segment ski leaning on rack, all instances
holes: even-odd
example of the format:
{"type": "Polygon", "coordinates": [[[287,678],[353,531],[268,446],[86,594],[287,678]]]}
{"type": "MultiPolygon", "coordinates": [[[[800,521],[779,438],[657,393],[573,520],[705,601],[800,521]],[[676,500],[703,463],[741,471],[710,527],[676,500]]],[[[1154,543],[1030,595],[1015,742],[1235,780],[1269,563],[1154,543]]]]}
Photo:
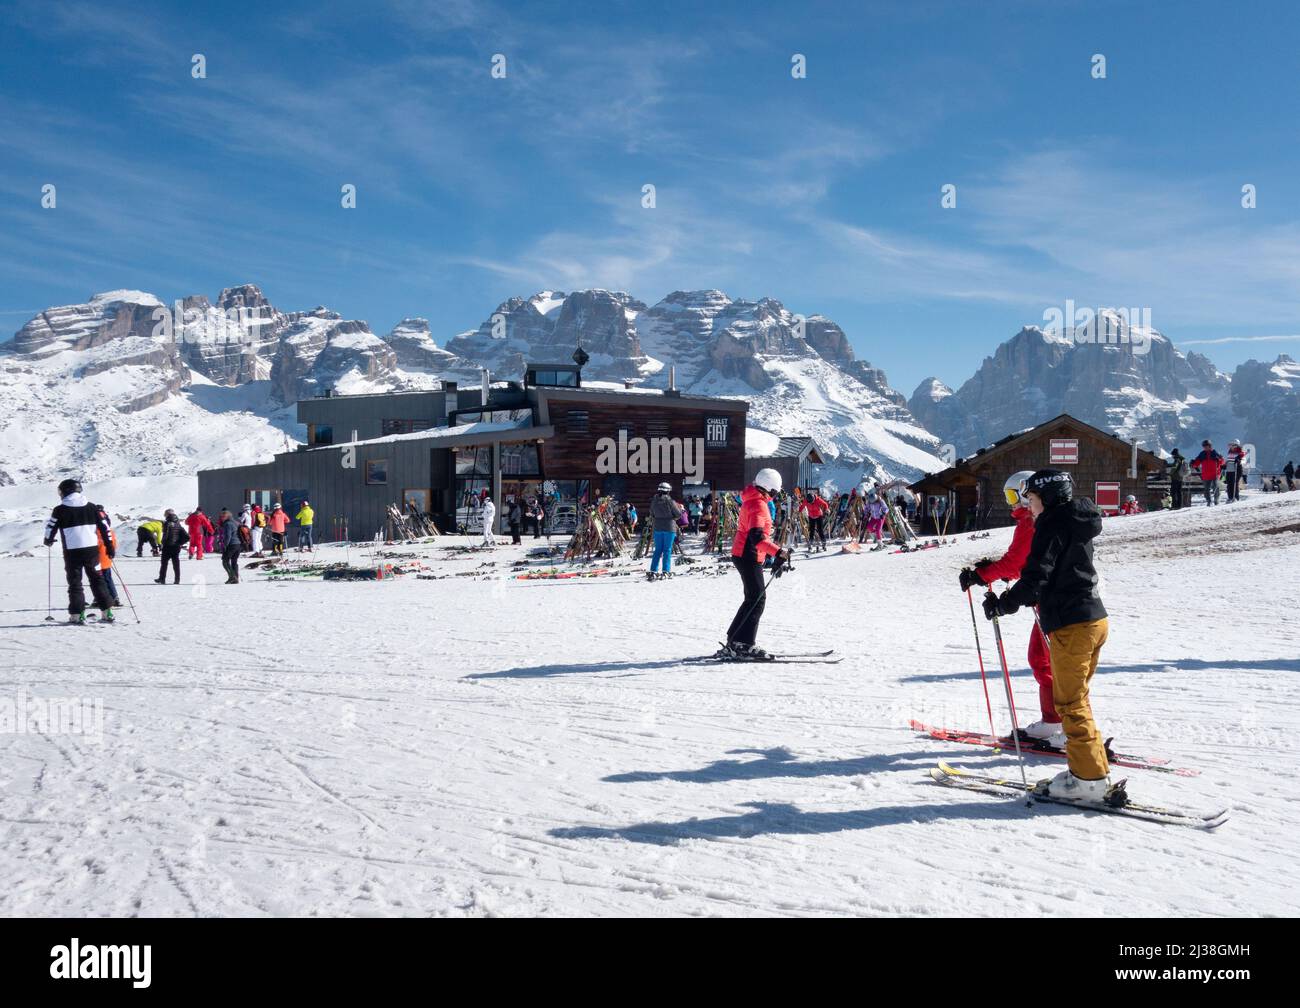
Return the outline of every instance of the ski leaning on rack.
{"type": "MultiPolygon", "coordinates": [[[[988,734],[931,726],[912,719],[909,724],[915,730],[939,740],[1012,750],[1016,745],[1016,740],[1009,736],[993,737],[988,734]]],[[[1131,754],[1113,752],[1107,739],[1106,744],[1107,759],[1111,764],[1131,769],[1140,769],[1169,773],[1186,777],[1200,776],[1199,770],[1169,766],[1167,760],[1131,754]]],[[[1020,750],[1027,755],[1037,755],[1063,759],[1067,757],[1065,751],[1047,745],[1043,740],[1030,737],[1022,731],[1020,735],[1020,750]]]]}
{"type": "Polygon", "coordinates": [[[683,663],[704,664],[752,663],[757,664],[784,663],[821,663],[832,664],[842,662],[842,656],[835,656],[833,649],[817,652],[776,654],[763,659],[738,656],[720,657],[716,654],[712,655],[696,656],[682,659],[683,663]]]}
{"type": "Polygon", "coordinates": [[[1121,781],[1111,787],[1103,799],[1092,801],[1064,799],[1045,794],[1046,781],[1027,786],[1021,782],[970,773],[940,761],[939,765],[929,771],[930,779],[945,786],[1005,797],[1029,796],[1030,802],[1038,801],[1151,821],[1209,830],[1221,826],[1227,819],[1230,811],[1226,808],[1212,813],[1202,813],[1135,802],[1128,798],[1125,781],[1121,781]]]}

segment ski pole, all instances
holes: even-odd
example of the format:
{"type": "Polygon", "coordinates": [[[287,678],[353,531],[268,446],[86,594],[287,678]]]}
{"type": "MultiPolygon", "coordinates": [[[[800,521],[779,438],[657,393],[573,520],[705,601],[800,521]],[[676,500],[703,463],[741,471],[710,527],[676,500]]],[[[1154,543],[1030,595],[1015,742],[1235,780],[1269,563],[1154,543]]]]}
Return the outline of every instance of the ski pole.
{"type": "Polygon", "coordinates": [[[52,547],[47,545],[47,616],[45,621],[55,621],[52,612],[52,547]]]}
{"type": "Polygon", "coordinates": [[[1009,669],[1005,654],[998,615],[994,615],[993,620],[997,647],[1004,675],[1004,682],[1012,721],[1013,737],[1022,775],[1022,781],[1028,789],[1027,775],[1019,738],[1019,729],[1010,680],[1009,669]]]}
{"type": "Polygon", "coordinates": [[[969,603],[982,682],[986,700],[986,707],[989,719],[991,740],[996,741],[997,735],[991,711],[991,702],[988,689],[985,668],[982,658],[982,649],[978,634],[978,625],[973,606],[973,598],[970,587],[967,587],[968,604],[969,603]]]}
{"type": "Polygon", "coordinates": [[[120,581],[124,590],[133,613],[138,623],[141,622],[136,609],[128,586],[124,578],[123,577],[120,581]]]}

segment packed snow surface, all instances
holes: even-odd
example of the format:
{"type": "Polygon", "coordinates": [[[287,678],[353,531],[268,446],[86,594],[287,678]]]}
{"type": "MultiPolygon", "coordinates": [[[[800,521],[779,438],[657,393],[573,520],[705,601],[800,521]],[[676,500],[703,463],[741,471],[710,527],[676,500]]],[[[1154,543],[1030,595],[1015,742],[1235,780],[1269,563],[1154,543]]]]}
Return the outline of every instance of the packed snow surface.
{"type": "MultiPolygon", "coordinates": [[[[1134,797],[1232,814],[1215,833],[945,789],[923,775],[937,760],[1018,777],[1014,755],[935,741],[909,730],[910,717],[976,730],[988,726],[967,605],[956,585],[958,567],[1007,546],[1010,530],[914,554],[834,552],[805,560],[772,588],[759,642],[776,651],[836,647],[842,665],[689,665],[682,658],[712,652],[740,596],[736,575],[703,556],[668,583],[611,575],[563,581],[514,581],[511,566],[534,545],[460,554],[458,538],[387,552],[418,555],[442,579],[344,583],[260,578],[226,587],[216,558],[183,563],[183,585],[155,586],[156,561],[129,554],[118,562],[139,610],[110,627],[46,624],[45,556],[0,558],[1,705],[81,698],[102,704],[102,731],[17,730],[12,717],[0,738],[0,913],[8,915],[682,915],[1295,916],[1300,910],[1294,765],[1300,743],[1293,599],[1300,552],[1300,523],[1300,495],[1252,496],[1237,505],[1107,520],[1097,551],[1112,628],[1092,690],[1100,726],[1120,750],[1167,758],[1200,777],[1125,770],[1134,797]]],[[[1036,691],[1024,657],[1032,617],[1021,612],[1003,625],[1022,722],[1036,710],[1036,691]]],[[[370,560],[370,550],[330,546],[316,558],[370,560]]],[[[999,729],[1008,725],[1000,682],[991,684],[999,729]]],[[[1058,760],[1030,759],[1035,779],[1062,769],[1058,760]]],[[[991,627],[980,619],[986,664],[995,669],[991,627]]],[[[55,616],[65,619],[55,566],[55,616]]],[[[642,568],[626,559],[592,567],[642,568]]]]}

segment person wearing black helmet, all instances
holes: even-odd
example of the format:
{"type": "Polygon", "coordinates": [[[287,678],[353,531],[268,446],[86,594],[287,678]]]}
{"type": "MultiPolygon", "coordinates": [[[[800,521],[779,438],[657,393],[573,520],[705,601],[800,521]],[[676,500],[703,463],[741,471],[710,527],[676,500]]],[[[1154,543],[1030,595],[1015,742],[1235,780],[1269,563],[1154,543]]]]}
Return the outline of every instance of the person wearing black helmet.
{"type": "Polygon", "coordinates": [[[1059,469],[1036,470],[1024,483],[1023,495],[1036,523],[1029,553],[1016,583],[999,597],[990,591],[983,604],[988,619],[1014,613],[1022,606],[1038,605],[1042,631],[1048,635],[1053,681],[1053,701],[1064,728],[1069,768],[1046,784],[1047,794],[1065,799],[1100,800],[1110,787],[1109,768],[1104,743],[1093,718],[1088,690],[1108,633],[1107,612],[1098,593],[1098,576],[1093,563],[1093,542],[1103,526],[1101,513],[1090,499],[1074,497],[1070,474],[1059,469]]]}
{"type": "Polygon", "coordinates": [[[102,541],[109,557],[116,555],[107,512],[83,496],[81,483],[74,479],[65,479],[57,486],[61,501],[53,510],[45,525],[44,542],[47,548],[52,546],[57,535],[61,538],[68,589],[70,622],[84,625],[86,602],[82,580],[83,572],[89,582],[95,606],[101,611],[101,620],[113,623],[112,600],[100,569],[100,550],[102,541]]]}

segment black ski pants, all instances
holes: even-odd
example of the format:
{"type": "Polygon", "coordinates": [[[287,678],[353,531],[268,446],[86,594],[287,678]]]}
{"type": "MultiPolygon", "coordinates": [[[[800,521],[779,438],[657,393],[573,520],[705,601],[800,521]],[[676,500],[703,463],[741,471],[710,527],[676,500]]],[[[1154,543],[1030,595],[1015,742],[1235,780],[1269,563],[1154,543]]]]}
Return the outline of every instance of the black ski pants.
{"type": "Polygon", "coordinates": [[[158,548],[149,532],[142,528],[137,528],[137,557],[142,557],[144,548],[147,543],[150,548],[154,556],[158,555],[158,548]]]}
{"type": "Polygon", "coordinates": [[[99,566],[99,550],[97,546],[64,551],[64,561],[69,597],[68,612],[73,615],[85,612],[86,602],[82,580],[83,571],[89,581],[95,607],[102,611],[111,608],[112,601],[99,566]]]}
{"type": "Polygon", "coordinates": [[[826,527],[825,529],[826,517],[824,514],[810,520],[810,531],[809,542],[819,541],[824,548],[827,544],[826,527]]]}
{"type": "Polygon", "coordinates": [[[765,607],[766,594],[762,566],[754,560],[743,557],[732,557],[732,561],[741,577],[744,590],[744,599],[728,629],[727,643],[741,643],[752,646],[755,642],[758,626],[765,607]]]}
{"type": "Polygon", "coordinates": [[[241,549],[239,542],[234,542],[225,547],[222,554],[222,564],[228,576],[231,580],[238,581],[239,571],[238,560],[241,549]]]}
{"type": "Polygon", "coordinates": [[[1182,506],[1182,500],[1183,486],[1182,481],[1171,481],[1171,487],[1172,509],[1180,509],[1182,506]]]}
{"type": "Polygon", "coordinates": [[[164,546],[160,566],[158,579],[165,582],[168,564],[172,566],[175,584],[180,582],[180,553],[182,548],[179,544],[175,546],[164,546]]]}

